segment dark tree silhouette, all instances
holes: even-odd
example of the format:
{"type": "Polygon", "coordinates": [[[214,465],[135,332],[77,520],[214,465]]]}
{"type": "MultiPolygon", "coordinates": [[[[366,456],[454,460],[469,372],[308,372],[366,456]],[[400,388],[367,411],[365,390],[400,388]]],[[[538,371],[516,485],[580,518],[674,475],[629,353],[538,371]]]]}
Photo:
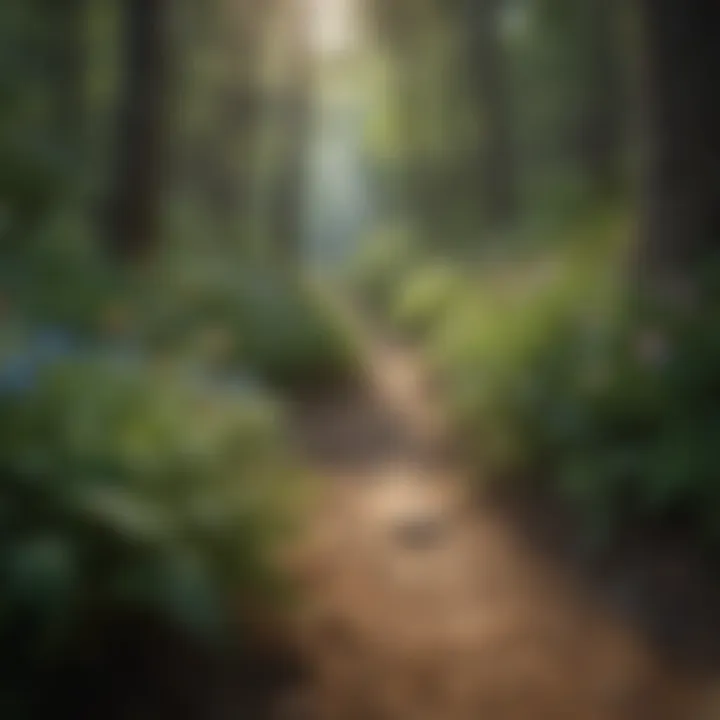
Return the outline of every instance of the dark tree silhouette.
{"type": "Polygon", "coordinates": [[[518,196],[516,162],[516,151],[514,143],[512,102],[501,29],[502,0],[465,0],[461,21],[467,22],[468,44],[468,72],[483,129],[476,165],[478,187],[484,200],[487,219],[491,226],[498,228],[507,227],[515,218],[518,208],[518,196]]]}
{"type": "Polygon", "coordinates": [[[718,32],[720,25],[720,5],[712,0],[642,0],[646,38],[646,165],[643,239],[640,263],[649,274],[660,275],[672,280],[688,279],[695,268],[714,258],[720,245],[720,60],[718,32]]]}
{"type": "Polygon", "coordinates": [[[260,73],[268,23],[276,9],[276,4],[270,0],[260,3],[255,0],[225,0],[219,5],[217,34],[210,41],[221,46],[224,61],[230,69],[223,77],[217,90],[217,116],[208,145],[203,150],[212,166],[210,170],[211,205],[217,216],[230,226],[237,227],[246,219],[250,208],[250,198],[254,172],[257,168],[257,143],[260,133],[263,97],[260,90],[258,77],[260,73]]]}
{"type": "Polygon", "coordinates": [[[276,249],[281,258],[293,260],[298,259],[304,222],[306,161],[311,130],[313,81],[310,40],[301,10],[301,4],[285,7],[288,39],[288,57],[289,71],[286,86],[281,92],[280,106],[284,140],[283,155],[274,192],[274,221],[273,226],[276,239],[276,249]]]}
{"type": "Polygon", "coordinates": [[[167,132],[167,102],[169,53],[169,14],[172,3],[168,0],[124,0],[124,26],[122,42],[124,75],[119,108],[119,130],[115,187],[111,203],[111,219],[110,236],[111,248],[115,255],[130,260],[139,260],[151,253],[159,240],[161,228],[164,152],[167,132]]]}
{"type": "Polygon", "coordinates": [[[620,52],[618,5],[617,0],[582,0],[577,6],[580,24],[579,32],[580,98],[576,140],[577,154],[580,167],[592,190],[600,196],[606,195],[616,190],[622,179],[625,144],[624,129],[625,125],[623,88],[620,52]]]}
{"type": "Polygon", "coordinates": [[[70,143],[72,151],[78,151],[85,122],[85,98],[87,7],[86,0],[44,0],[42,9],[45,21],[46,31],[49,36],[46,43],[47,77],[52,86],[53,98],[53,113],[51,119],[62,143],[70,143]]]}

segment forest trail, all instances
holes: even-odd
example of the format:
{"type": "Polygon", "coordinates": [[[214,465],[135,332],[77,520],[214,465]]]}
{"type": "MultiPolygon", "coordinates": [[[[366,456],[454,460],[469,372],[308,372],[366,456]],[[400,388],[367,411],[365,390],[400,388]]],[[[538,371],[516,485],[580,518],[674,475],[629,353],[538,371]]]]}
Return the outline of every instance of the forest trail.
{"type": "Polygon", "coordinates": [[[281,720],[707,720],[719,719],[718,691],[661,661],[637,634],[580,590],[496,508],[469,502],[462,470],[447,457],[447,429],[418,362],[410,351],[359,328],[367,348],[367,383],[360,395],[332,400],[299,412],[297,435],[311,465],[325,480],[304,541],[294,549],[292,567],[303,588],[303,600],[296,616],[296,632],[309,674],[299,691],[283,701],[275,716],[281,720]]]}

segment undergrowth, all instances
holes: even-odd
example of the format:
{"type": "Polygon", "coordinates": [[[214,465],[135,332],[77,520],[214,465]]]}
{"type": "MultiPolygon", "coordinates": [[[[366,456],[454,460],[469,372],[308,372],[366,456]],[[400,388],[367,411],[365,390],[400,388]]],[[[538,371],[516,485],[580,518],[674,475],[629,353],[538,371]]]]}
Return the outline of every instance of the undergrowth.
{"type": "Polygon", "coordinates": [[[720,441],[720,414],[714,401],[719,389],[720,333],[715,322],[718,300],[711,281],[697,279],[693,301],[662,309],[628,280],[627,238],[631,237],[624,214],[613,213],[578,223],[565,240],[534,245],[545,250],[508,253],[506,258],[478,259],[471,264],[425,257],[420,252],[369,254],[356,275],[356,288],[387,321],[418,339],[445,390],[446,400],[481,476],[534,484],[562,500],[588,538],[602,547],[631,528],[656,527],[679,531],[694,538],[696,545],[714,552],[720,549],[720,491],[715,476],[715,449],[720,441]]]}
{"type": "MultiPolygon", "coordinates": [[[[14,717],[24,717],[49,675],[61,668],[80,639],[135,613],[147,615],[211,648],[245,640],[249,614],[280,612],[289,595],[276,566],[275,551],[291,532],[312,484],[286,449],[283,403],[298,394],[329,389],[351,381],[357,356],[348,331],[299,279],[266,266],[245,266],[186,258],[138,272],[106,264],[72,228],[58,229],[44,244],[16,252],[0,277],[0,472],[0,659],[9,670],[0,684],[0,706],[14,717]]],[[[107,650],[99,642],[97,663],[107,650]]]]}

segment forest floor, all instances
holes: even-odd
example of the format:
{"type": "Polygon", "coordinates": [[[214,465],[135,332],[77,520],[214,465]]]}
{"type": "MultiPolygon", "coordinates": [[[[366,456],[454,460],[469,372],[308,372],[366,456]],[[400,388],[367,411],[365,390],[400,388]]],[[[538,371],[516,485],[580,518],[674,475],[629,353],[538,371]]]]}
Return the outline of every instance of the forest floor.
{"type": "Polygon", "coordinates": [[[497,502],[478,500],[461,465],[449,451],[451,433],[414,352],[363,330],[367,352],[367,382],[359,393],[306,406],[297,413],[297,438],[313,470],[325,480],[303,541],[293,548],[290,564],[303,592],[293,628],[308,672],[299,688],[283,700],[274,717],[284,720],[707,720],[720,718],[720,686],[665,659],[635,627],[610,610],[530,538],[497,502]]]}

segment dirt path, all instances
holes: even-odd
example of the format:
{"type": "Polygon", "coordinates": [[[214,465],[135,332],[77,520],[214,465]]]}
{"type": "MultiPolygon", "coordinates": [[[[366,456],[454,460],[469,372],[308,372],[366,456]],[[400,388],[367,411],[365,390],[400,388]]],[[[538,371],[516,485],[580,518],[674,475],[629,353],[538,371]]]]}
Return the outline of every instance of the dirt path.
{"type": "Polygon", "coordinates": [[[717,703],[711,711],[712,688],[663,663],[636,634],[578,589],[495,509],[472,507],[465,497],[463,473],[445,458],[446,431],[413,357],[402,349],[371,338],[367,390],[360,396],[306,409],[298,418],[298,436],[313,467],[328,479],[305,542],[296,549],[295,568],[306,592],[296,627],[311,674],[299,693],[278,710],[278,719],[315,720],[711,720],[720,716],[717,703]]]}

